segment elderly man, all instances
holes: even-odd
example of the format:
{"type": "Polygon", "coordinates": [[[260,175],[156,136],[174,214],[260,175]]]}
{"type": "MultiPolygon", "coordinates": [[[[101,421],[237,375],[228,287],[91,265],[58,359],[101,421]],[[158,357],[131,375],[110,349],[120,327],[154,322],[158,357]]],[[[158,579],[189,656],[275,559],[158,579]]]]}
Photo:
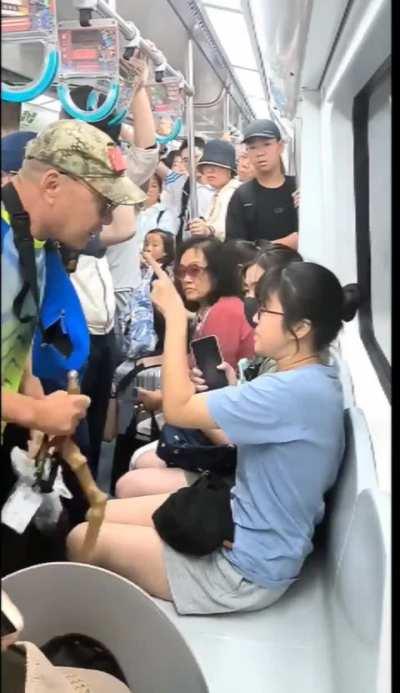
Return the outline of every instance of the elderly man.
{"type": "MultiPolygon", "coordinates": [[[[5,200],[15,193],[22,214],[28,215],[39,293],[42,299],[45,280],[45,240],[54,240],[76,249],[84,248],[92,235],[103,225],[111,223],[113,209],[120,205],[133,205],[143,200],[143,192],[126,176],[126,165],[120,150],[106,134],[86,123],[74,121],[59,121],[49,127],[28,144],[22,169],[3,190],[5,200]]],[[[85,414],[90,401],[88,397],[67,395],[63,390],[40,398],[20,392],[21,381],[26,368],[33,335],[37,320],[21,317],[35,313],[35,305],[30,292],[26,292],[17,248],[13,216],[2,202],[2,421],[16,423],[26,428],[37,429],[49,434],[64,435],[72,433],[85,414]],[[14,310],[17,298],[23,307],[20,311],[14,310]]]]}

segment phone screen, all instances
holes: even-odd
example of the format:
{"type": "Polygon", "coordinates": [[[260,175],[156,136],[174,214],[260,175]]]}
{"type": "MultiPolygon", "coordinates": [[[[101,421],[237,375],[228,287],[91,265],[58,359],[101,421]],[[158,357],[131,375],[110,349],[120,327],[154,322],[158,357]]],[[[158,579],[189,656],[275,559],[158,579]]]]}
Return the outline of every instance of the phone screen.
{"type": "Polygon", "coordinates": [[[225,373],[223,371],[217,370],[217,366],[221,364],[223,360],[218,341],[216,336],[209,336],[204,338],[193,340],[191,346],[197,365],[202,372],[207,385],[210,390],[217,389],[228,385],[225,373]]]}

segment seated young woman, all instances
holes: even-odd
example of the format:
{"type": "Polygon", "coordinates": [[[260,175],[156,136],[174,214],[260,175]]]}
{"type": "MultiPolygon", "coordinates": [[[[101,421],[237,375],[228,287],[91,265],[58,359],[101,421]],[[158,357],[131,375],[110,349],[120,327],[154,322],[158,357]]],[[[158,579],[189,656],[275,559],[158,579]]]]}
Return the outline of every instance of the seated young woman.
{"type": "MultiPolygon", "coordinates": [[[[197,394],[191,381],[186,355],[187,319],[185,305],[168,276],[155,266],[159,280],[154,285],[152,299],[166,319],[165,354],[162,385],[164,414],[167,422],[181,427],[220,428],[238,448],[236,482],[231,492],[231,504],[234,527],[234,540],[206,556],[195,557],[176,552],[161,540],[153,525],[152,515],[168,496],[162,495],[110,501],[91,562],[129,578],[152,595],[173,602],[179,614],[203,614],[256,610],[272,605],[300,577],[304,560],[312,552],[315,527],[323,519],[325,508],[324,495],[335,482],[344,452],[345,441],[342,388],[335,366],[321,365],[320,354],[337,336],[343,323],[354,317],[356,306],[353,293],[347,294],[331,271],[315,263],[294,262],[281,271],[266,274],[260,284],[255,346],[257,354],[274,358],[278,366],[278,372],[260,376],[245,384],[197,394]]],[[[69,559],[78,560],[87,524],[82,524],[73,529],[67,540],[69,559]]]]}
{"type": "MultiPolygon", "coordinates": [[[[235,369],[240,358],[254,356],[254,345],[253,330],[246,319],[243,301],[239,298],[241,291],[239,274],[236,267],[226,261],[223,244],[216,239],[195,237],[182,244],[178,254],[175,272],[178,287],[188,308],[196,311],[191,330],[191,339],[213,335],[217,337],[224,360],[235,369]]],[[[135,453],[135,469],[122,476],[116,484],[116,497],[122,498],[174,491],[193,482],[196,477],[191,473],[178,468],[166,468],[166,463],[156,455],[157,440],[144,446],[135,453]]],[[[141,390],[139,395],[146,407],[162,409],[161,391],[151,392],[141,390]]],[[[223,444],[229,441],[220,431],[209,431],[205,434],[216,444],[223,444]]],[[[190,366],[195,363],[189,358],[190,366]]]]}

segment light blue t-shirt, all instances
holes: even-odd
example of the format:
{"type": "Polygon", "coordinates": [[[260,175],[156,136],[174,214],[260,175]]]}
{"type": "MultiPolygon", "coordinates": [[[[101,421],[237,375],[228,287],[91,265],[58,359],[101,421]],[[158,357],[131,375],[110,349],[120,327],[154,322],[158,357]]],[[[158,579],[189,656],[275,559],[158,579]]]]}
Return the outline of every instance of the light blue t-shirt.
{"type": "Polygon", "coordinates": [[[233,550],[224,549],[224,555],[244,577],[255,584],[269,588],[279,588],[289,585],[296,579],[307,556],[313,549],[312,539],[315,527],[322,519],[325,509],[324,494],[334,484],[344,453],[344,410],[342,388],[335,367],[317,364],[282,372],[262,375],[250,382],[236,387],[228,387],[208,393],[207,403],[210,414],[216,423],[239,448],[235,485],[232,491],[232,509],[235,526],[233,550]]]}

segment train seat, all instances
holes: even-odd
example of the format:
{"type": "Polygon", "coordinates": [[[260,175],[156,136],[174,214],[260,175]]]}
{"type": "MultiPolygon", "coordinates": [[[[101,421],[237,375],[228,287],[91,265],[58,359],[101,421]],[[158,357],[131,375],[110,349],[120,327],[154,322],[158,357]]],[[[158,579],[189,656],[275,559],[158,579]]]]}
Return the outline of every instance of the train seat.
{"type": "Polygon", "coordinates": [[[332,365],[336,365],[343,388],[344,404],[346,409],[355,405],[354,392],[352,379],[349,367],[342,357],[340,351],[339,345],[330,346],[330,361],[332,365]]]}
{"type": "Polygon", "coordinates": [[[211,616],[178,616],[172,605],[156,599],[159,605],[177,627],[193,650],[205,675],[211,693],[242,693],[246,690],[256,693],[308,693],[313,690],[322,693],[382,693],[390,687],[380,687],[380,659],[384,648],[389,648],[386,637],[389,587],[389,498],[377,489],[374,458],[366,422],[360,409],[353,407],[345,411],[347,440],[345,457],[339,477],[327,500],[327,511],[321,538],[314,553],[306,562],[300,578],[276,604],[260,612],[211,616]]]}

